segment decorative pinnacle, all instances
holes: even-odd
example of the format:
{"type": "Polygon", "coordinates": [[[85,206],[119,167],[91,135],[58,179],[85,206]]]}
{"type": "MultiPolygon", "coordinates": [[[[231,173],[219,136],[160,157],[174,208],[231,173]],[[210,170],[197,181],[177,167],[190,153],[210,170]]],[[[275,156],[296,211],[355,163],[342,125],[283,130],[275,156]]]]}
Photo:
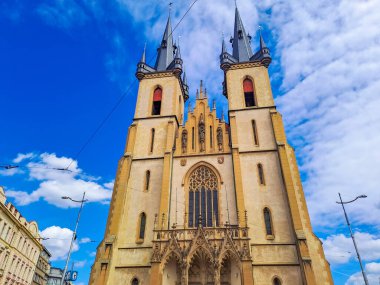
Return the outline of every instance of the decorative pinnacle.
{"type": "Polygon", "coordinates": [[[213,108],[215,111],[216,107],[216,101],[217,100],[213,99],[213,108]]]}

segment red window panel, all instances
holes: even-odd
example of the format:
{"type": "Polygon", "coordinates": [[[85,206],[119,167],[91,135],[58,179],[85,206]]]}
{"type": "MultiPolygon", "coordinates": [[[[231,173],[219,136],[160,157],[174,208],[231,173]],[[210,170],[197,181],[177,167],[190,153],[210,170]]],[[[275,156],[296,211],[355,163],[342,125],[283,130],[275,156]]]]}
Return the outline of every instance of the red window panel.
{"type": "Polygon", "coordinates": [[[162,89],[160,88],[156,88],[153,95],[153,100],[154,102],[158,102],[162,100],[162,89]]]}
{"type": "Polygon", "coordinates": [[[249,79],[245,79],[243,83],[244,93],[248,93],[253,92],[253,84],[251,80],[249,79]]]}

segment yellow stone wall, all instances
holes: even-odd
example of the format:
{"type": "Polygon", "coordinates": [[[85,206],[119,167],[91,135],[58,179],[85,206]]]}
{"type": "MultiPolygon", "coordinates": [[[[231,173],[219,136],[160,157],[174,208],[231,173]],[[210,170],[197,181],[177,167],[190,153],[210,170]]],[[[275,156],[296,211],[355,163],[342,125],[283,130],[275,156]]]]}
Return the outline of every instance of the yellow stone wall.
{"type": "Polygon", "coordinates": [[[105,238],[99,246],[95,264],[92,269],[90,285],[128,284],[137,276],[142,284],[160,284],[162,269],[159,264],[151,264],[153,228],[169,228],[175,223],[180,227],[184,226],[188,200],[188,177],[197,166],[206,165],[214,171],[218,178],[220,223],[245,224],[245,210],[247,214],[252,261],[242,262],[244,284],[270,284],[276,276],[285,284],[333,284],[330,271],[319,239],[313,234],[294,153],[287,143],[281,117],[274,105],[267,68],[257,63],[234,64],[225,72],[229,106],[229,125],[216,116],[216,110],[210,107],[207,96],[201,87],[194,109],[187,113],[188,120],[183,124],[184,103],[178,78],[169,73],[158,73],[146,76],[140,83],[134,122],[130,129],[125,154],[120,160],[105,238]],[[245,108],[243,92],[243,80],[248,77],[253,80],[257,106],[245,108]],[[153,90],[158,86],[163,89],[161,116],[151,116],[153,90]],[[274,233],[271,237],[266,235],[263,211],[265,207],[270,208],[274,233]],[[140,212],[147,214],[146,234],[143,241],[137,239],[140,212]],[[204,150],[201,149],[198,130],[201,118],[203,118],[206,132],[204,150]],[[264,167],[265,185],[260,185],[257,167],[259,163],[264,167]],[[145,191],[145,174],[148,169],[151,174],[149,191],[145,191]],[[223,137],[222,148],[218,147],[217,127],[222,128],[223,137]],[[186,129],[188,133],[187,144],[184,151],[181,134],[186,129]],[[150,152],[151,131],[155,129],[154,151],[150,152]],[[258,144],[254,143],[252,120],[256,123],[258,144]],[[194,128],[194,149],[192,145],[192,132],[194,128]],[[212,144],[210,136],[210,125],[212,129],[212,144]]]}

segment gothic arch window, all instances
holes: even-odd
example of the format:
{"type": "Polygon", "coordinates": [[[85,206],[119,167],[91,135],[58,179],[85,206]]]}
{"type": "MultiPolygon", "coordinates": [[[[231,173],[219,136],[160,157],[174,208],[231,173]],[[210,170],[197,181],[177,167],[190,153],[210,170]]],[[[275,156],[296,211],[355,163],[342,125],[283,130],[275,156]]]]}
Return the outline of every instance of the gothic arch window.
{"type": "Polygon", "coordinates": [[[132,283],[131,281],[131,285],[139,285],[139,280],[137,278],[133,278],[132,283]]]}
{"type": "Polygon", "coordinates": [[[146,220],[146,215],[143,211],[140,215],[139,221],[138,236],[138,241],[141,242],[144,240],[145,236],[146,220]]]}
{"type": "Polygon", "coordinates": [[[154,149],[154,145],[155,133],[155,129],[153,129],[155,128],[151,129],[151,139],[150,148],[150,152],[152,153],[154,149]]]}
{"type": "Polygon", "coordinates": [[[257,129],[256,121],[254,120],[252,120],[252,127],[253,135],[254,145],[258,146],[259,144],[257,129]]]}
{"type": "Polygon", "coordinates": [[[207,227],[211,227],[214,225],[219,226],[219,217],[218,194],[218,179],[214,172],[209,168],[207,166],[201,165],[192,172],[189,178],[189,219],[188,223],[189,227],[199,227],[200,216],[201,218],[202,226],[207,227]]]}
{"type": "Polygon", "coordinates": [[[261,163],[260,162],[257,166],[259,179],[259,183],[262,185],[265,185],[265,179],[264,174],[263,167],[261,163]]]}
{"type": "Polygon", "coordinates": [[[273,227],[271,213],[269,209],[269,208],[265,207],[263,211],[266,233],[267,236],[273,236],[273,227]]]}
{"type": "Polygon", "coordinates": [[[157,87],[154,91],[153,96],[152,113],[152,115],[160,115],[161,111],[162,92],[162,89],[159,87],[157,87]]]}
{"type": "Polygon", "coordinates": [[[149,191],[150,181],[150,177],[151,175],[150,170],[147,170],[145,174],[145,185],[144,189],[145,191],[149,191]]]}
{"type": "Polygon", "coordinates": [[[273,279],[273,285],[281,285],[282,284],[279,278],[277,278],[277,277],[273,279]]]}
{"type": "Polygon", "coordinates": [[[256,106],[255,98],[253,81],[251,79],[247,78],[243,81],[243,86],[245,102],[246,107],[256,106]]]}
{"type": "Polygon", "coordinates": [[[187,148],[188,134],[187,130],[183,130],[182,134],[181,143],[182,149],[182,153],[186,153],[187,152],[187,148]]]}

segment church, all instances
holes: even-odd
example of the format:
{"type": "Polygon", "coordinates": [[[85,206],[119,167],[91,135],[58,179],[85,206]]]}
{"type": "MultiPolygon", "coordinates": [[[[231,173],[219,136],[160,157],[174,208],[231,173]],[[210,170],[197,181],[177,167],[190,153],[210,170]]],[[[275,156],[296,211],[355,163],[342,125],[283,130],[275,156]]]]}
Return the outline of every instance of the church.
{"type": "Polygon", "coordinates": [[[129,128],[125,150],[119,161],[104,238],[98,247],[96,258],[91,270],[89,285],[296,285],[333,284],[329,264],[325,257],[321,242],[313,233],[294,151],[287,141],[281,115],[277,110],[271,90],[268,67],[271,62],[270,52],[261,34],[259,48],[256,52],[252,51],[250,35],[246,33],[238,8],[236,8],[231,54],[223,39],[220,57],[220,68],[224,75],[223,94],[228,100],[228,119],[218,118],[215,103],[210,104],[207,92],[201,84],[196,94],[195,106],[184,107],[189,97],[189,88],[183,68],[180,47],[174,43],[170,15],[167,22],[154,67],[146,62],[145,50],[137,65],[136,76],[139,81],[138,95],[133,122],[129,128]]]}

